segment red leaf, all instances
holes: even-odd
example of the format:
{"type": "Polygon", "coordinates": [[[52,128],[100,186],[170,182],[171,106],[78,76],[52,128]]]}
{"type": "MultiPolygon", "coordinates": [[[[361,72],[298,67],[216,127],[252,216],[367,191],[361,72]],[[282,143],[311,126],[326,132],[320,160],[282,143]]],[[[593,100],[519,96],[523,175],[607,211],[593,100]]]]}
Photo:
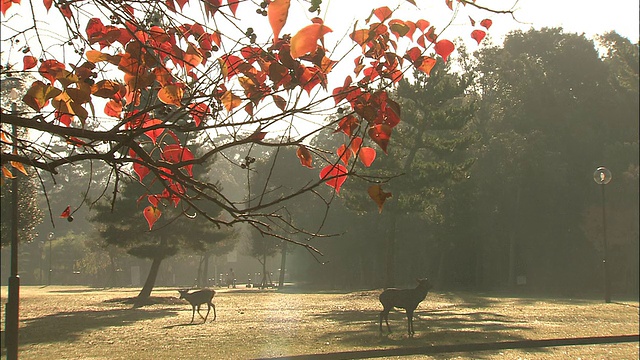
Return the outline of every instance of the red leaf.
{"type": "Polygon", "coordinates": [[[368,192],[369,195],[374,201],[378,206],[379,212],[380,213],[382,212],[383,206],[386,199],[392,197],[392,194],[388,192],[384,192],[381,187],[380,185],[373,185],[369,187],[368,192]]]}
{"type": "Polygon", "coordinates": [[[141,164],[133,162],[133,169],[136,174],[138,177],[140,182],[142,183],[143,179],[150,173],[150,169],[147,167],[141,164]]]}
{"type": "Polygon", "coordinates": [[[238,7],[239,3],[239,0],[228,0],[228,4],[231,11],[234,16],[236,15],[236,11],[238,7]]]}
{"type": "Polygon", "coordinates": [[[389,125],[385,124],[379,124],[371,127],[368,132],[369,136],[375,143],[379,145],[384,152],[387,153],[387,148],[390,138],[392,129],[389,125]]]}
{"type": "Polygon", "coordinates": [[[262,141],[268,133],[266,132],[260,131],[260,129],[257,129],[253,134],[249,136],[249,140],[250,139],[254,141],[262,141]]]}
{"type": "Polygon", "coordinates": [[[372,164],[376,157],[376,150],[370,147],[363,147],[359,150],[358,155],[358,157],[362,164],[369,168],[371,164],[372,164]]]}
{"type": "Polygon", "coordinates": [[[453,10],[453,0],[445,0],[446,4],[450,9],[451,10],[453,10]]]}
{"type": "Polygon", "coordinates": [[[476,40],[479,45],[482,40],[483,40],[486,35],[486,34],[484,31],[480,30],[473,30],[471,34],[471,37],[475,40],[476,40]]]}
{"type": "Polygon", "coordinates": [[[430,22],[426,20],[422,19],[421,19],[417,21],[416,20],[415,26],[416,24],[416,28],[420,29],[423,33],[430,25],[430,22]]]}
{"type": "Polygon", "coordinates": [[[441,40],[436,43],[434,48],[437,54],[441,56],[445,62],[446,62],[449,56],[454,50],[455,46],[454,45],[451,41],[444,39],[446,40],[441,40]]]}
{"type": "Polygon", "coordinates": [[[339,128],[335,131],[333,132],[337,132],[341,131],[347,135],[347,136],[351,137],[353,133],[357,128],[359,126],[359,122],[358,118],[353,115],[350,114],[342,118],[339,123],[339,128]]]}
{"type": "Polygon", "coordinates": [[[340,164],[335,165],[329,165],[322,169],[319,175],[321,179],[329,179],[325,181],[327,185],[335,189],[338,194],[342,185],[346,180],[348,171],[344,166],[340,164]]]}
{"type": "Polygon", "coordinates": [[[492,24],[492,20],[489,19],[485,19],[480,22],[480,25],[484,27],[488,30],[491,26],[492,24]]]}
{"type": "Polygon", "coordinates": [[[64,3],[62,3],[59,8],[64,17],[68,18],[66,19],[71,19],[73,15],[68,5],[64,3]]]}
{"type": "Polygon", "coordinates": [[[54,113],[54,117],[63,124],[67,126],[68,127],[71,125],[73,117],[72,115],[64,113],[61,112],[56,110],[54,113]]]}
{"type": "Polygon", "coordinates": [[[123,108],[122,103],[113,99],[106,103],[105,106],[104,111],[105,115],[117,118],[119,118],[122,112],[123,108]]]}
{"type": "Polygon", "coordinates": [[[52,85],[59,76],[64,72],[65,68],[64,64],[56,60],[46,60],[39,66],[39,71],[40,75],[49,80],[51,85],[52,85]]]}
{"type": "Polygon", "coordinates": [[[162,213],[159,209],[152,206],[148,206],[143,210],[143,214],[148,223],[149,226],[149,230],[151,230],[156,221],[160,218],[162,213]]]}
{"type": "Polygon", "coordinates": [[[37,65],[37,59],[33,56],[24,56],[23,59],[23,70],[27,70],[33,68],[37,65]]]}
{"type": "Polygon", "coordinates": [[[300,161],[302,166],[309,167],[307,168],[313,169],[313,164],[312,166],[313,161],[312,156],[309,150],[303,145],[299,145],[296,154],[300,161]]]}
{"type": "Polygon", "coordinates": [[[147,199],[152,206],[156,208],[157,208],[158,202],[159,204],[160,199],[158,195],[149,195],[148,194],[147,199]]]}
{"type": "MultiPolygon", "coordinates": [[[[174,164],[192,160],[195,158],[189,149],[178,144],[171,144],[163,147],[161,156],[164,160],[174,164]]],[[[192,170],[193,164],[183,166],[190,176],[193,176],[192,170]]]]}
{"type": "MultiPolygon", "coordinates": [[[[156,142],[157,138],[161,135],[164,130],[164,128],[160,127],[161,128],[156,128],[145,132],[144,134],[151,139],[154,144],[156,144],[156,142]]],[[[143,128],[146,128],[154,126],[160,124],[162,124],[162,121],[158,119],[150,119],[143,124],[143,128]]]]}
{"type": "Polygon", "coordinates": [[[60,217],[63,218],[67,218],[71,215],[71,211],[70,206],[67,206],[65,210],[61,213],[60,217]]]}
{"type": "Polygon", "coordinates": [[[352,153],[351,151],[348,151],[346,145],[342,144],[336,151],[337,154],[341,162],[347,165],[352,153]]]}
{"type": "Polygon", "coordinates": [[[201,123],[205,117],[206,116],[210,113],[210,109],[208,105],[204,103],[198,103],[194,104],[190,104],[189,106],[190,110],[189,112],[192,117],[193,117],[196,127],[200,126],[201,123]]]}
{"type": "Polygon", "coordinates": [[[43,0],[43,5],[44,3],[46,10],[47,8],[47,12],[48,12],[52,5],[53,1],[54,0],[43,0]]]}
{"type": "Polygon", "coordinates": [[[373,14],[382,22],[383,22],[391,17],[392,13],[392,12],[389,7],[385,6],[373,10],[373,14]]]}

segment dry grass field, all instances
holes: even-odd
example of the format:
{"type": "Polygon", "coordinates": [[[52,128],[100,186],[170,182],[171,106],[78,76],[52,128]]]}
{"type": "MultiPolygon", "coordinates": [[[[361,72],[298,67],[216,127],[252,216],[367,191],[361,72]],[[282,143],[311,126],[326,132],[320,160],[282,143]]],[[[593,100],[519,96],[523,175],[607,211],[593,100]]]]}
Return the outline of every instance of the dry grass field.
{"type": "MultiPolygon", "coordinates": [[[[490,359],[638,359],[639,341],[618,343],[564,346],[542,346],[519,349],[509,345],[528,340],[558,339],[638,334],[639,318],[638,300],[606,304],[600,300],[586,300],[523,298],[457,293],[430,293],[416,311],[415,327],[416,335],[410,339],[406,334],[406,319],[403,312],[391,312],[390,321],[394,334],[380,336],[378,329],[378,314],[381,308],[377,298],[380,291],[362,291],[346,293],[298,293],[251,289],[219,289],[214,299],[217,310],[217,319],[203,324],[196,314],[195,324],[189,324],[192,309],[187,302],[179,299],[176,289],[158,288],[152,294],[155,304],[134,309],[123,300],[136,296],[138,289],[99,289],[84,287],[21,287],[20,320],[20,359],[244,359],[290,357],[298,358],[306,354],[335,354],[312,356],[308,358],[490,359]],[[501,349],[456,351],[457,347],[478,343],[498,344],[501,349]],[[428,355],[398,356],[401,352],[418,348],[442,351],[428,355]],[[387,354],[379,351],[391,348],[387,354]]],[[[2,287],[2,315],[6,301],[7,289],[2,287]]]]}

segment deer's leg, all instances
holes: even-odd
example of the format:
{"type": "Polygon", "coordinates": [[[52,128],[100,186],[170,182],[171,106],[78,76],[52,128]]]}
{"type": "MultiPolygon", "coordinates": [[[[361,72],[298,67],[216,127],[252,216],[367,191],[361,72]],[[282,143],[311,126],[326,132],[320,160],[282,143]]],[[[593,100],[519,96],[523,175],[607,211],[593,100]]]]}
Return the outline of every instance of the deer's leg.
{"type": "Polygon", "coordinates": [[[392,307],[387,307],[385,306],[383,310],[383,311],[380,312],[380,331],[382,334],[382,320],[384,317],[388,330],[389,334],[390,333],[392,332],[388,321],[388,316],[390,311],[392,307]]]}
{"type": "Polygon", "coordinates": [[[206,321],[206,319],[207,319],[211,309],[210,304],[206,304],[208,305],[208,308],[206,316],[204,318],[203,323],[207,322],[206,321]]]}
{"type": "Polygon", "coordinates": [[[215,304],[211,302],[209,303],[210,305],[213,309],[214,313],[214,317],[212,321],[215,321],[216,319],[216,311],[215,304]]]}
{"type": "Polygon", "coordinates": [[[407,312],[408,330],[408,334],[409,336],[413,336],[414,332],[413,327],[413,310],[407,309],[406,314],[407,312]]]}
{"type": "Polygon", "coordinates": [[[194,305],[192,305],[192,318],[190,323],[193,323],[194,318],[195,314],[195,312],[196,310],[194,305]]]}
{"type": "Polygon", "coordinates": [[[200,312],[200,309],[202,304],[199,304],[197,307],[197,311],[200,317],[206,320],[205,317],[202,316],[200,312]]]}

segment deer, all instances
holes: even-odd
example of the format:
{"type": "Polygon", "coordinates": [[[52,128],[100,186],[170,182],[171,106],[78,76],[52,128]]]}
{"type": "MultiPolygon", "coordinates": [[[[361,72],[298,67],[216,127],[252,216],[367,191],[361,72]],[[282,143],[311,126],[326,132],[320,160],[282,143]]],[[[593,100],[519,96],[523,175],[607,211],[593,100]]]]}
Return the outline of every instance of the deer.
{"type": "Polygon", "coordinates": [[[391,329],[388,320],[388,316],[391,309],[396,308],[402,308],[406,310],[408,325],[408,334],[411,338],[415,333],[413,326],[413,314],[419,303],[425,299],[428,292],[432,287],[432,285],[428,279],[417,279],[418,283],[417,287],[413,289],[407,289],[387,288],[379,295],[379,299],[384,309],[379,313],[379,322],[380,334],[383,334],[382,325],[382,320],[385,319],[389,333],[391,333],[391,329]]]}
{"type": "Polygon", "coordinates": [[[216,311],[215,306],[212,301],[215,294],[215,291],[211,289],[204,289],[189,293],[189,289],[181,289],[177,291],[181,294],[180,295],[179,299],[185,299],[191,304],[192,308],[192,318],[190,323],[193,323],[196,310],[203,319],[203,323],[205,323],[208,316],[212,307],[214,312],[214,317],[212,321],[216,321],[216,311]],[[200,312],[200,306],[206,303],[208,306],[208,310],[206,316],[203,317],[200,312]]]}

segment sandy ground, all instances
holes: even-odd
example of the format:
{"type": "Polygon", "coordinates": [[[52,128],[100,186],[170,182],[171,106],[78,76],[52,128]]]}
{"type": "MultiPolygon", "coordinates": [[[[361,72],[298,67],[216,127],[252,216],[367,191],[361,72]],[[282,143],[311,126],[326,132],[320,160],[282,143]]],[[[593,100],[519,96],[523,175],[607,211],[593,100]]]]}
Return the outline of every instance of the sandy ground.
{"type": "MultiPolygon", "coordinates": [[[[20,316],[20,359],[239,359],[272,358],[311,354],[326,354],[360,350],[359,354],[335,355],[330,358],[449,359],[638,359],[639,341],[621,343],[512,349],[509,344],[529,340],[564,339],[638,334],[639,320],[638,300],[606,304],[599,300],[524,298],[459,293],[430,293],[417,309],[414,323],[416,335],[409,338],[406,333],[406,319],[403,312],[391,312],[390,318],[393,334],[379,335],[378,316],[381,307],[377,298],[380,290],[343,293],[298,293],[251,289],[218,289],[215,298],[217,317],[213,322],[213,312],[205,324],[197,315],[194,324],[190,324],[191,308],[187,302],[179,299],[176,289],[158,288],[151,294],[158,303],[135,309],[122,300],[136,296],[138,289],[98,289],[83,287],[36,287],[22,286],[21,291],[20,316]],[[399,357],[393,352],[383,356],[375,351],[385,349],[418,349],[445,349],[445,353],[399,357]],[[502,349],[456,352],[452,347],[479,343],[503,344],[502,349]]],[[[2,287],[3,316],[7,288],[2,287]]]]}

